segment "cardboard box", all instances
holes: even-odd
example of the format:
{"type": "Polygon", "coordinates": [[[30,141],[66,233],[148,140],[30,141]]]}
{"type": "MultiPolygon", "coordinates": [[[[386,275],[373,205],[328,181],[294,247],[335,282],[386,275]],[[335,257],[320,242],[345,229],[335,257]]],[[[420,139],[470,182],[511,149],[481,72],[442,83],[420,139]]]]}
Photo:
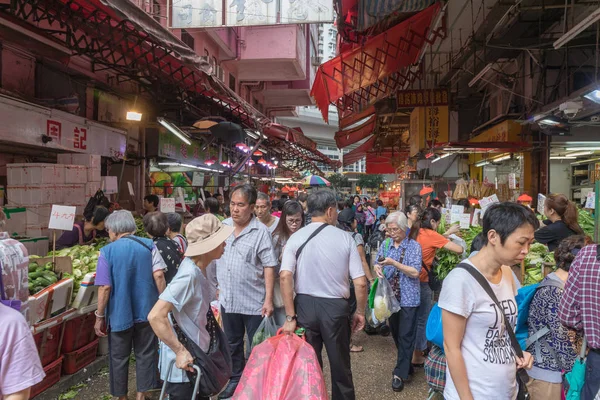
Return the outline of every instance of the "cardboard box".
{"type": "Polygon", "coordinates": [[[54,204],[69,205],[79,205],[85,203],[87,200],[85,194],[85,184],[73,184],[71,185],[67,185],[61,186],[61,189],[63,197],[62,202],[54,204]]]}
{"type": "Polygon", "coordinates": [[[80,154],[78,153],[74,154],[70,153],[68,154],[59,154],[57,158],[58,158],[58,163],[63,164],[81,165],[87,167],[97,168],[100,169],[101,167],[101,155],[80,154]]]}
{"type": "Polygon", "coordinates": [[[35,163],[21,163],[17,164],[7,164],[7,182],[9,186],[38,185],[47,185],[64,183],[64,166],[55,164],[35,163]]]}
{"type": "Polygon", "coordinates": [[[21,207],[17,208],[4,207],[3,210],[7,218],[6,225],[4,231],[8,233],[11,237],[15,235],[22,236],[26,235],[27,219],[27,214],[26,209],[21,207]]]}
{"type": "Polygon", "coordinates": [[[64,168],[65,184],[83,184],[87,183],[87,167],[82,165],[65,165],[64,168]]]}

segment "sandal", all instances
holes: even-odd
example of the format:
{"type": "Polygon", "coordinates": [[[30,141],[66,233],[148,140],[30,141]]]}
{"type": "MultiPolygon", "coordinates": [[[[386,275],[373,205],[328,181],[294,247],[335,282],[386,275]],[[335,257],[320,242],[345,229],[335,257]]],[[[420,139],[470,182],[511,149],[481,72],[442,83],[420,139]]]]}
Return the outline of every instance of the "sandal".
{"type": "Polygon", "coordinates": [[[361,346],[351,345],[350,350],[351,353],[359,353],[364,351],[364,348],[361,346]]]}

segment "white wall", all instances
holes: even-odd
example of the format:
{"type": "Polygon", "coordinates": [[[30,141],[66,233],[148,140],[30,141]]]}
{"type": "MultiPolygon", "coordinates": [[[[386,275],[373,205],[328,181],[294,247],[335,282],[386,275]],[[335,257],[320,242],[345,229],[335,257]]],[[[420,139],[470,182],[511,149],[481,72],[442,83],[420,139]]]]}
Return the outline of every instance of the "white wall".
{"type": "Polygon", "coordinates": [[[570,197],[571,176],[571,172],[570,160],[550,160],[550,193],[560,193],[564,194],[568,197],[570,197]]]}

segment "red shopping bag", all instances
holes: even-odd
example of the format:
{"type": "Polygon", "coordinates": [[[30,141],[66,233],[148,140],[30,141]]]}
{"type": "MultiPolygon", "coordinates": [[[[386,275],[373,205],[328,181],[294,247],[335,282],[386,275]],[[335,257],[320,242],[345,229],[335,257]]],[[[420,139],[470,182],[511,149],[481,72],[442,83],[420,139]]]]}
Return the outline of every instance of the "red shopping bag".
{"type": "Polygon", "coordinates": [[[327,400],[328,396],[321,368],[314,350],[305,340],[295,335],[283,335],[280,330],[277,336],[272,337],[254,348],[244,370],[243,374],[233,397],[236,400],[327,400]]]}

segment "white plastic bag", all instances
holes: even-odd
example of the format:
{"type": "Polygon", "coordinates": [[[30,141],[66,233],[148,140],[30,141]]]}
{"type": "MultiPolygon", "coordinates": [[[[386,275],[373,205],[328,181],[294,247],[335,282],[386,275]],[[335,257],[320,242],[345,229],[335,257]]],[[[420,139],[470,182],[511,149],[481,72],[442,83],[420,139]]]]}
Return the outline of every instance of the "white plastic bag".
{"type": "Polygon", "coordinates": [[[387,279],[385,278],[378,278],[378,281],[373,302],[373,320],[382,322],[401,309],[401,307],[387,279]]]}

